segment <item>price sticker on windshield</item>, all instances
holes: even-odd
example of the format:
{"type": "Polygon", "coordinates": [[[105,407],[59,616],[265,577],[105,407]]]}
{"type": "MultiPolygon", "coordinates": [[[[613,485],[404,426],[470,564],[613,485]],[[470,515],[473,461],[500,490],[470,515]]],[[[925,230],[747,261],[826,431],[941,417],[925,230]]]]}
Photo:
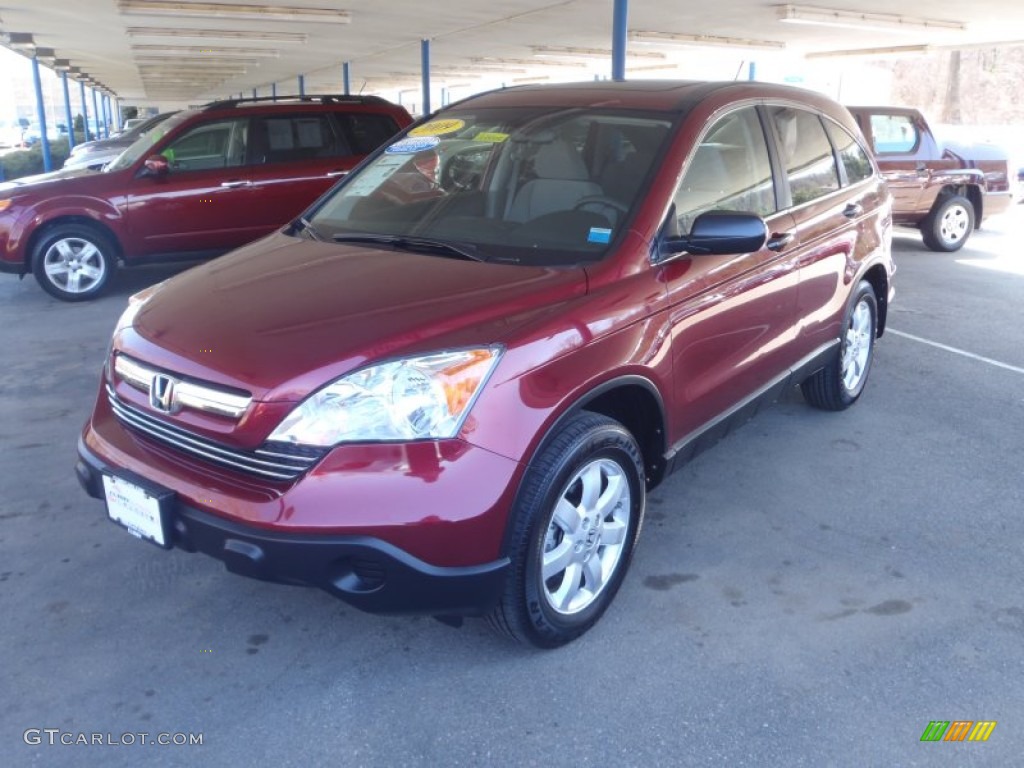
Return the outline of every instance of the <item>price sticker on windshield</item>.
{"type": "Polygon", "coordinates": [[[420,137],[429,136],[438,136],[456,132],[465,126],[465,121],[458,119],[443,119],[431,121],[408,132],[408,136],[420,137]]]}

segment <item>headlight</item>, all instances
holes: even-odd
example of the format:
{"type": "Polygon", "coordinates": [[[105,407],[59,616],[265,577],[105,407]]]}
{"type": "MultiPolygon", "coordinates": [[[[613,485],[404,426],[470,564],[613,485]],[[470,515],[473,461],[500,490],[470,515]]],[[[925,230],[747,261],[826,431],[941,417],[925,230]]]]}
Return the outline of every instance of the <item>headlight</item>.
{"type": "Polygon", "coordinates": [[[452,438],[457,434],[475,399],[500,358],[501,349],[495,347],[453,351],[393,361],[372,366],[342,377],[310,396],[287,416],[268,440],[329,447],[339,442],[452,438]]]}

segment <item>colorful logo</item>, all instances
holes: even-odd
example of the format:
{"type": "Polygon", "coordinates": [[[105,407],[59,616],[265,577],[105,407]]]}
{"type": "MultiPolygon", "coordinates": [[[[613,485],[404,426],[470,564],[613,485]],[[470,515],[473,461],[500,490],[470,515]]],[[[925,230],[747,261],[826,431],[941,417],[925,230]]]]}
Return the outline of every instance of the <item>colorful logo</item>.
{"type": "Polygon", "coordinates": [[[930,721],[921,737],[920,741],[953,741],[957,742],[968,741],[988,741],[998,721],[930,721]]]}

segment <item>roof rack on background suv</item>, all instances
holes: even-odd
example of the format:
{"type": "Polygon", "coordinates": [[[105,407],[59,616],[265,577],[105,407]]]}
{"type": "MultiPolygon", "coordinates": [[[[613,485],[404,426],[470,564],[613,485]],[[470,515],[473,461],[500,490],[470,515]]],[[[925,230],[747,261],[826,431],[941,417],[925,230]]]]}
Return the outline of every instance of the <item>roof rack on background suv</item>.
{"type": "Polygon", "coordinates": [[[327,104],[389,105],[388,101],[378,96],[368,95],[317,94],[304,96],[292,95],[238,98],[220,100],[208,103],[202,106],[204,110],[233,107],[255,103],[268,102],[280,102],[287,103],[302,102],[327,104]]]}

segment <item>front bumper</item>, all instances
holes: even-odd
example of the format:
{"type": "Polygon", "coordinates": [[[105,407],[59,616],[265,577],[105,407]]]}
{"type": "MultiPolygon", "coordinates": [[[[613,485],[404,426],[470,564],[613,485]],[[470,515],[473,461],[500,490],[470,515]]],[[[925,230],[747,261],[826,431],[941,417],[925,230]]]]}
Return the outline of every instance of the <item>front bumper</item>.
{"type": "MultiPolygon", "coordinates": [[[[185,502],[178,494],[171,506],[170,539],[172,545],[189,552],[202,552],[223,562],[229,571],[260,580],[317,587],[362,610],[373,613],[455,615],[482,615],[497,603],[503,588],[510,561],[504,557],[476,566],[434,566],[393,544],[373,536],[281,531],[221,518],[185,502]]],[[[76,471],[80,483],[91,497],[104,499],[102,474],[132,475],[103,461],[80,438],[76,471]]]]}

